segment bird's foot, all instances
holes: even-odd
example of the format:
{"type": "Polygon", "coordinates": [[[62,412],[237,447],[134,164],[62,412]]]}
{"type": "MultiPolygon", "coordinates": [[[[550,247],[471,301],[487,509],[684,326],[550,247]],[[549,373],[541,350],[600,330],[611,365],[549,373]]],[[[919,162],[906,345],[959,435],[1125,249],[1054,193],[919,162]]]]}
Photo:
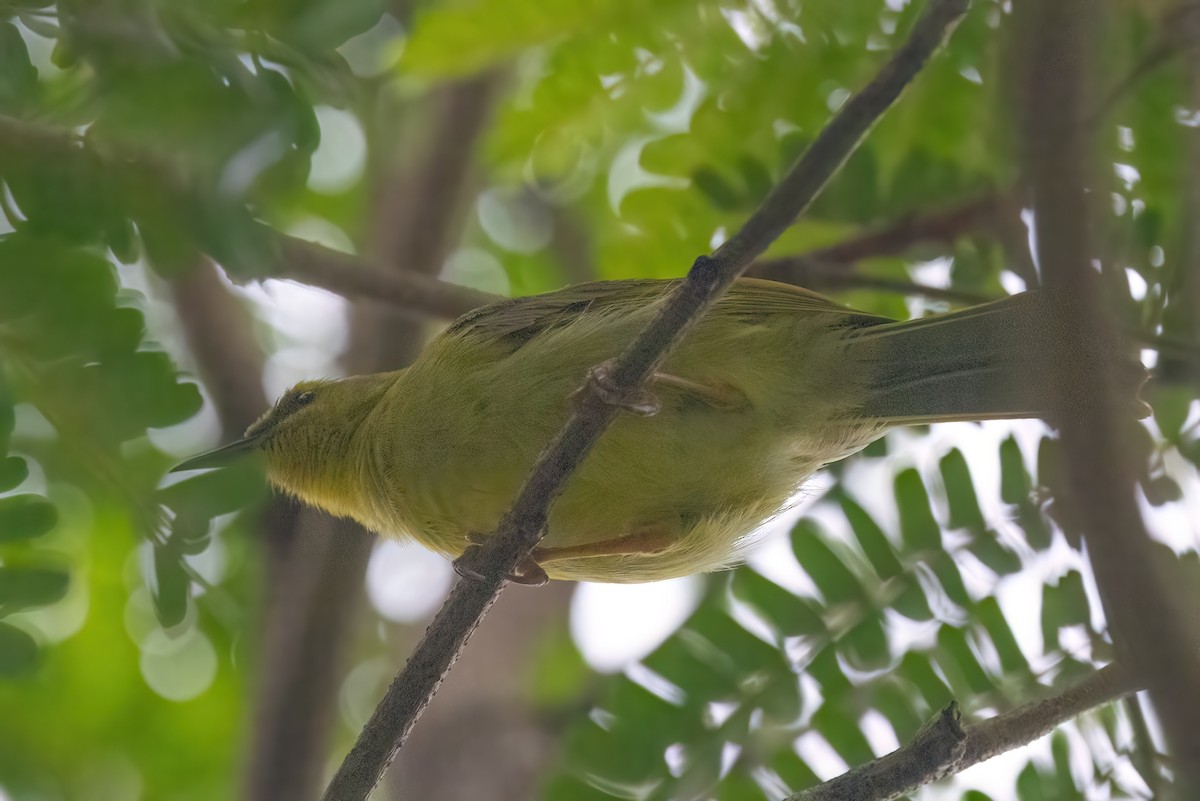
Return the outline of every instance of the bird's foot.
{"type": "Polygon", "coordinates": [[[541,586],[549,582],[549,578],[546,572],[531,556],[527,556],[519,565],[515,573],[508,574],[507,578],[510,582],[527,586],[541,586]]]}
{"type": "MultiPolygon", "coordinates": [[[[464,551],[452,564],[457,574],[463,578],[479,581],[486,581],[488,577],[484,574],[488,566],[485,559],[482,545],[487,536],[472,532],[467,538],[470,543],[464,551]]],[[[516,572],[506,574],[505,579],[513,583],[529,586],[540,586],[546,584],[549,580],[546,573],[531,555],[526,557],[519,563],[516,572]]]]}
{"type": "Polygon", "coordinates": [[[655,395],[644,389],[631,392],[614,386],[613,374],[614,360],[607,360],[589,370],[587,383],[605,403],[642,416],[651,416],[657,414],[661,407],[660,401],[655,395]]]}

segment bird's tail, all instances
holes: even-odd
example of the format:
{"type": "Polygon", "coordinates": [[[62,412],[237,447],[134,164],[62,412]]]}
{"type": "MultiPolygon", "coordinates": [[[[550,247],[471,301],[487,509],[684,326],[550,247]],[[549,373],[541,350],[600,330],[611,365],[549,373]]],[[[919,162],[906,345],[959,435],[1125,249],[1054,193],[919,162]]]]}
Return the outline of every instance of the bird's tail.
{"type": "MultiPolygon", "coordinates": [[[[1046,308],[1038,292],[1026,292],[984,305],[907,322],[887,323],[857,330],[850,349],[867,362],[869,370],[868,398],[861,412],[865,417],[901,423],[926,423],[944,421],[1046,416],[1051,411],[1056,384],[1053,368],[1054,339],[1053,312],[1046,308]]],[[[1129,353],[1119,355],[1118,388],[1133,415],[1144,417],[1149,411],[1136,395],[1148,376],[1143,365],[1129,353]]]]}

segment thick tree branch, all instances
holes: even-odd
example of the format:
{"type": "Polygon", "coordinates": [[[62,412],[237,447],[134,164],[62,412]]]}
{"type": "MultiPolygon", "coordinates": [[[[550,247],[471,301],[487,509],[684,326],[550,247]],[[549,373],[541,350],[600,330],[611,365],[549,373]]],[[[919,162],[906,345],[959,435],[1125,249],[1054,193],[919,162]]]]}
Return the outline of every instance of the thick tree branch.
{"type": "Polygon", "coordinates": [[[422,272],[390,270],[372,266],[361,258],[285,235],[275,234],[278,258],[272,271],[282,278],[289,278],[333,292],[349,299],[373,299],[390,304],[398,310],[419,317],[432,317],[452,320],[478,307],[503,299],[497,296],[438,280],[422,272]]]}
{"type": "Polygon", "coordinates": [[[1066,483],[1061,488],[1077,512],[1120,661],[1148,688],[1177,762],[1182,797],[1200,797],[1200,640],[1194,620],[1189,620],[1171,593],[1172,586],[1155,566],[1151,542],[1137,506],[1134,465],[1123,440],[1130,424],[1120,392],[1129,390],[1116,377],[1115,338],[1093,266],[1094,253],[1090,230],[1088,172],[1089,137],[1081,121],[1091,41],[1089,29],[1104,6],[1081,0],[1045,0],[1023,6],[1029,70],[1026,117],[1027,174],[1031,176],[1038,251],[1056,334],[1053,378],[1058,382],[1053,420],[1060,428],[1066,483]]]}
{"type": "Polygon", "coordinates": [[[240,437],[244,431],[262,412],[268,402],[262,384],[263,356],[254,338],[250,315],[223,284],[215,267],[206,257],[200,257],[192,268],[176,278],[171,284],[174,303],[187,343],[215,406],[227,441],[240,437]]]}
{"type": "Polygon", "coordinates": [[[392,684],[324,794],[327,801],[360,801],[370,794],[463,647],[521,559],[530,552],[542,534],[551,502],[618,412],[604,397],[635,392],[684,332],[718,297],[808,206],[885,110],[893,103],[967,9],[968,0],[932,0],[908,40],[869,85],[849,100],[746,224],[711,257],[701,257],[655,319],[605,373],[606,393],[600,393],[596,376],[581,388],[574,413],[532,470],[514,504],[483,547],[478,564],[483,578],[459,580],[405,667],[392,684]]]}
{"type": "Polygon", "coordinates": [[[957,704],[953,702],[925,725],[910,743],[890,754],[851,770],[840,776],[791,796],[787,801],[892,801],[938,780],[998,755],[1033,742],[1058,726],[1093,708],[1118,699],[1139,689],[1131,674],[1120,665],[1109,665],[1058,695],[1030,703],[1010,712],[967,726],[962,726],[957,704]]]}

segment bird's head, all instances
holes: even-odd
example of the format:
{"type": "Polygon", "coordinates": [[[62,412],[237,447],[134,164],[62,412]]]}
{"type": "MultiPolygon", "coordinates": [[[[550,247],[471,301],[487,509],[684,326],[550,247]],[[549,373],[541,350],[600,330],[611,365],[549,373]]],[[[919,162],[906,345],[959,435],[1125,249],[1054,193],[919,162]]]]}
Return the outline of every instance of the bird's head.
{"type": "Polygon", "coordinates": [[[284,393],[274,405],[247,429],[241,439],[187,460],[173,468],[172,472],[222,466],[247,454],[260,453],[265,459],[267,477],[276,485],[314,504],[331,510],[345,503],[357,474],[354,435],[369,412],[378,402],[388,384],[385,374],[334,380],[303,381],[284,393]]]}

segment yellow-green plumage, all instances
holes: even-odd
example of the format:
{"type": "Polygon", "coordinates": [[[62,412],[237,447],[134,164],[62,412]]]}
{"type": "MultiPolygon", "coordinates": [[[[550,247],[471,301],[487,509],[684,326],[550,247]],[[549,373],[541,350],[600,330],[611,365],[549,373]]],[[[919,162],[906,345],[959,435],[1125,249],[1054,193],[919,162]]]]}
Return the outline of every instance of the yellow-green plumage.
{"type": "MultiPolygon", "coordinates": [[[[621,415],[584,462],[552,509],[542,550],[605,544],[606,555],[547,558],[542,564],[551,577],[616,582],[655,580],[720,568],[738,560],[745,535],[780,508],[810,473],[861,448],[897,422],[1027,416],[1041,413],[1041,393],[1012,380],[1037,319],[1029,295],[927,321],[896,323],[847,309],[802,288],[744,279],[733,287],[674,350],[649,388],[661,404],[655,416],[621,415]],[[630,553],[612,553],[614,541],[631,543],[630,553]]],[[[449,557],[463,554],[471,535],[490,532],[511,504],[530,466],[570,413],[571,396],[592,366],[618,355],[658,309],[674,282],[644,281],[596,282],[484,308],[464,317],[431,342],[415,364],[405,370],[336,381],[306,382],[295,388],[246,435],[266,452],[271,481],[315,506],[355,519],[386,537],[409,537],[449,557]]]]}

